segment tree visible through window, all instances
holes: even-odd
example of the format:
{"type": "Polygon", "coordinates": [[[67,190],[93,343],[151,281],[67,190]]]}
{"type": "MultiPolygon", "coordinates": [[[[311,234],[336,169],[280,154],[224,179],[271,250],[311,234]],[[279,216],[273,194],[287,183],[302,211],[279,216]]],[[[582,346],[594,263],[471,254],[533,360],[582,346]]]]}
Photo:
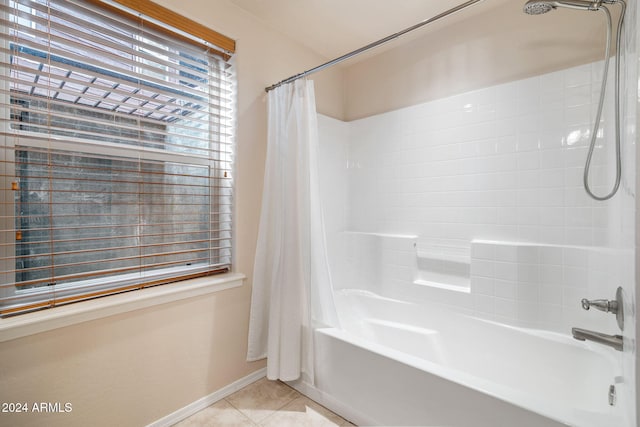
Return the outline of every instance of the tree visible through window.
{"type": "Polygon", "coordinates": [[[214,51],[174,39],[92,5],[55,0],[0,0],[3,11],[3,81],[2,174],[4,186],[0,207],[3,219],[0,264],[6,269],[0,289],[0,313],[16,312],[229,269],[231,264],[232,214],[233,72],[227,61],[214,51]]]}

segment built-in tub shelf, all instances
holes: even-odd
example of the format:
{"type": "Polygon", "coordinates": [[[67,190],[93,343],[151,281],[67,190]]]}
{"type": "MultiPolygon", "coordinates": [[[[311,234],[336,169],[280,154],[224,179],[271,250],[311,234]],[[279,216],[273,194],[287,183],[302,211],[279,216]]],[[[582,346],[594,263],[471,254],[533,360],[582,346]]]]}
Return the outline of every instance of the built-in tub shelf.
{"type": "Polygon", "coordinates": [[[394,239],[404,241],[409,241],[414,242],[418,236],[414,235],[401,234],[387,233],[371,232],[355,231],[347,230],[343,232],[347,235],[362,236],[367,236],[376,238],[381,239],[394,239]]]}
{"type": "Polygon", "coordinates": [[[470,257],[468,248],[463,248],[444,246],[434,246],[426,248],[416,247],[416,267],[414,284],[452,291],[470,293],[470,257]]]}
{"type": "Polygon", "coordinates": [[[412,282],[416,285],[428,286],[429,287],[451,291],[465,293],[470,293],[470,286],[460,286],[443,283],[434,282],[420,279],[417,279],[412,282]]]}

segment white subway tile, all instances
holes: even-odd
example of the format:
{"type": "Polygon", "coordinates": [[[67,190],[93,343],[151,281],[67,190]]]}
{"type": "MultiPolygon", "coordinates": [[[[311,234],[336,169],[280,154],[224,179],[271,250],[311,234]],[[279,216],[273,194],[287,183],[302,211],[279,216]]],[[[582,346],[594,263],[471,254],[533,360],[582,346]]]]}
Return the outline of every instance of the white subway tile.
{"type": "Polygon", "coordinates": [[[520,133],[517,138],[517,151],[522,152],[537,151],[540,147],[540,139],[539,132],[532,132],[530,133],[520,133]]]}
{"type": "Polygon", "coordinates": [[[564,170],[560,168],[553,169],[542,169],[539,173],[539,184],[541,188],[558,188],[563,186],[564,182],[564,170]]]}
{"type": "Polygon", "coordinates": [[[517,172],[517,182],[518,188],[536,188],[540,186],[540,182],[541,176],[540,172],[537,168],[532,170],[521,170],[517,172]]]}
{"type": "Polygon", "coordinates": [[[591,227],[593,222],[592,219],[592,209],[587,207],[583,208],[577,208],[569,207],[565,209],[565,224],[570,227],[591,227]]]}
{"type": "Polygon", "coordinates": [[[589,265],[590,251],[586,249],[570,247],[571,248],[563,248],[563,257],[564,265],[569,266],[583,268],[587,268],[589,265]]]}
{"type": "Polygon", "coordinates": [[[549,207],[547,202],[545,203],[546,207],[540,209],[540,214],[539,221],[540,225],[545,226],[564,226],[564,214],[565,216],[564,208],[558,207],[549,207]]]}
{"type": "Polygon", "coordinates": [[[536,242],[540,241],[541,229],[543,227],[537,226],[522,225],[518,227],[518,240],[525,242],[536,242]]]}
{"type": "Polygon", "coordinates": [[[473,293],[491,296],[495,295],[494,294],[494,284],[492,278],[482,277],[477,277],[473,276],[471,282],[471,292],[473,293]]]}
{"type": "Polygon", "coordinates": [[[540,259],[540,247],[536,245],[517,245],[517,259],[519,264],[538,264],[540,259]]]}
{"type": "Polygon", "coordinates": [[[543,169],[564,168],[565,166],[564,156],[563,149],[559,148],[552,149],[546,149],[542,150],[538,153],[539,155],[540,168],[543,169]]]}
{"type": "Polygon", "coordinates": [[[587,288],[587,284],[589,279],[589,275],[586,266],[581,268],[582,267],[563,266],[563,282],[564,286],[568,287],[583,288],[587,288]]]}
{"type": "Polygon", "coordinates": [[[517,246],[508,244],[495,244],[494,246],[495,260],[505,262],[517,262],[517,246]]]}
{"type": "Polygon", "coordinates": [[[517,301],[523,301],[533,303],[537,303],[539,300],[539,285],[534,283],[519,283],[517,289],[517,301]]]}
{"type": "Polygon", "coordinates": [[[495,245],[487,243],[472,241],[471,246],[471,256],[473,259],[494,260],[495,256],[495,245]]]}
{"type": "Polygon", "coordinates": [[[593,230],[587,227],[576,227],[566,226],[566,235],[567,241],[571,242],[571,244],[582,246],[589,246],[593,245],[593,230]]]}
{"type": "Polygon", "coordinates": [[[582,85],[573,86],[566,88],[564,93],[565,101],[564,103],[566,107],[571,107],[582,106],[591,104],[591,84],[584,84],[582,85]]]}
{"type": "Polygon", "coordinates": [[[541,225],[540,228],[538,241],[547,243],[548,244],[554,244],[559,245],[566,244],[566,241],[564,233],[564,225],[541,225]]]}
{"type": "MultiPolygon", "coordinates": [[[[543,208],[550,207],[559,207],[565,205],[565,197],[566,191],[562,188],[545,188],[540,191],[540,201],[539,205],[543,208]]],[[[560,225],[565,225],[563,224],[557,224],[560,225]]]]}
{"type": "Polygon", "coordinates": [[[562,290],[561,286],[557,285],[539,285],[539,301],[541,304],[545,304],[562,305],[562,290]]]}
{"type": "MultiPolygon", "coordinates": [[[[552,304],[539,304],[538,308],[539,312],[539,318],[544,320],[544,321],[548,326],[549,329],[553,329],[557,328],[561,324],[563,317],[563,310],[561,306],[552,304]]],[[[568,327],[566,330],[569,331],[568,327]]]]}
{"type": "Polygon", "coordinates": [[[563,248],[556,246],[541,246],[539,251],[540,261],[541,265],[563,265],[563,248]]]}
{"type": "Polygon", "coordinates": [[[585,290],[580,288],[574,287],[563,287],[562,290],[563,295],[562,298],[562,307],[576,308],[580,307],[580,302],[582,298],[585,298],[585,290]]]}
{"type": "MultiPolygon", "coordinates": [[[[562,286],[564,282],[563,281],[563,272],[562,265],[540,264],[539,277],[540,283],[544,285],[555,286],[562,286]]],[[[562,262],[560,258],[559,262],[562,262]]]]}
{"type": "Polygon", "coordinates": [[[518,208],[518,225],[525,226],[536,226],[539,222],[540,212],[540,208],[536,206],[530,206],[518,208]]]}
{"type": "Polygon", "coordinates": [[[494,262],[492,261],[477,259],[472,259],[471,264],[471,276],[486,277],[490,278],[494,277],[494,262]]]}
{"type": "Polygon", "coordinates": [[[565,167],[571,168],[572,167],[583,167],[587,153],[588,149],[587,147],[581,146],[578,145],[580,140],[579,138],[574,144],[567,147],[564,152],[565,167]]]}
{"type": "Polygon", "coordinates": [[[536,284],[540,282],[540,269],[538,264],[527,264],[519,262],[518,265],[518,279],[519,285],[523,283],[536,284]]]}
{"type": "MultiPolygon", "coordinates": [[[[534,103],[526,103],[526,108],[522,111],[518,110],[520,114],[514,118],[517,124],[518,133],[539,132],[540,128],[540,112],[532,112],[532,110],[534,103]]],[[[520,104],[518,107],[521,108],[520,104]]]]}
{"type": "Polygon", "coordinates": [[[494,285],[494,293],[496,297],[507,299],[515,300],[517,297],[517,281],[511,281],[498,279],[494,279],[493,283],[494,285]]]}
{"type": "Polygon", "coordinates": [[[564,147],[565,141],[565,134],[564,130],[565,124],[564,120],[558,120],[562,122],[562,126],[557,126],[557,130],[552,127],[546,129],[540,133],[540,149],[546,150],[549,149],[560,149],[564,147]]]}
{"type": "Polygon", "coordinates": [[[518,206],[525,207],[536,207],[540,205],[540,197],[541,191],[538,189],[517,189],[516,195],[518,206]]]}
{"type": "MultiPolygon", "coordinates": [[[[549,110],[558,110],[562,114],[558,117],[563,120],[563,109],[565,100],[564,99],[564,94],[562,90],[556,92],[544,91],[540,93],[540,105],[549,110]]],[[[548,122],[542,122],[546,124],[548,122]]],[[[543,114],[545,113],[543,110],[543,114]]]]}
{"type": "Polygon", "coordinates": [[[494,262],[494,269],[493,273],[495,278],[508,281],[518,281],[518,274],[517,263],[507,262],[494,262]]]}

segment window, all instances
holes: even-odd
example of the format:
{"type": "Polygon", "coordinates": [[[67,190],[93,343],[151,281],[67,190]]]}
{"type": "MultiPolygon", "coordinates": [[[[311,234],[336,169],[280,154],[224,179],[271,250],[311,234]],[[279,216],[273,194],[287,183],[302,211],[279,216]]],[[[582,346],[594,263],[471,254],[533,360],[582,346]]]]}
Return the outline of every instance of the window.
{"type": "Polygon", "coordinates": [[[96,1],[74,2],[62,0],[0,0],[1,47],[0,99],[0,314],[8,315],[115,293],[230,270],[232,253],[233,141],[235,84],[233,70],[223,49],[175,30],[167,31],[152,20],[123,18],[126,11],[96,1]]]}

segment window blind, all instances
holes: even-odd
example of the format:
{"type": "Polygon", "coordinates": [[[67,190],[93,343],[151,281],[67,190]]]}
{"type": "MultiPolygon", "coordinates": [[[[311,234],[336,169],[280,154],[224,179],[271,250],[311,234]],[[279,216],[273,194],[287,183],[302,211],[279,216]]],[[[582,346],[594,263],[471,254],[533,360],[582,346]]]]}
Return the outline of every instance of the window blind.
{"type": "Polygon", "coordinates": [[[209,43],[190,43],[140,19],[126,19],[112,7],[104,8],[94,1],[36,0],[0,0],[0,57],[0,311],[2,316],[230,270],[232,253],[233,156],[235,79],[228,55],[209,43]]]}

